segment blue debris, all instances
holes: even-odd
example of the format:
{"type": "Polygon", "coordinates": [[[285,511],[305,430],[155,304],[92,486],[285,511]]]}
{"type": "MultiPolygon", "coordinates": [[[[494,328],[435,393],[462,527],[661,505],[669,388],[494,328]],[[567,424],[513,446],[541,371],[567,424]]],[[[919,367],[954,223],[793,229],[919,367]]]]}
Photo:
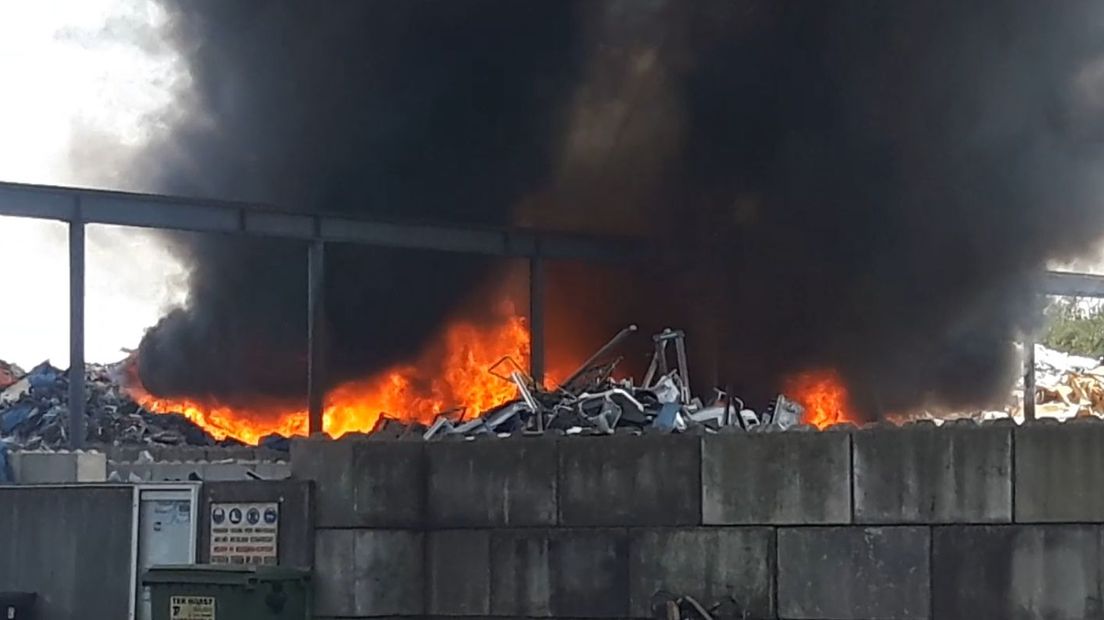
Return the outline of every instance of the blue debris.
{"type": "Polygon", "coordinates": [[[64,375],[64,372],[54,367],[47,361],[40,364],[34,368],[27,374],[27,378],[31,385],[32,389],[36,389],[53,387],[64,375]]]}
{"type": "Polygon", "coordinates": [[[0,484],[13,483],[14,481],[14,477],[10,469],[9,462],[9,450],[7,445],[3,443],[0,443],[0,484]]]}
{"type": "Polygon", "coordinates": [[[262,437],[259,443],[259,447],[286,452],[290,451],[290,438],[281,435],[276,433],[275,433],[262,437]]]}
{"type": "Polygon", "coordinates": [[[33,403],[20,403],[10,408],[0,415],[0,434],[10,434],[17,428],[38,412],[33,403]]]}
{"type": "Polygon", "coordinates": [[[664,432],[670,432],[675,429],[682,404],[677,403],[665,403],[661,406],[660,411],[653,422],[653,427],[664,432]]]}

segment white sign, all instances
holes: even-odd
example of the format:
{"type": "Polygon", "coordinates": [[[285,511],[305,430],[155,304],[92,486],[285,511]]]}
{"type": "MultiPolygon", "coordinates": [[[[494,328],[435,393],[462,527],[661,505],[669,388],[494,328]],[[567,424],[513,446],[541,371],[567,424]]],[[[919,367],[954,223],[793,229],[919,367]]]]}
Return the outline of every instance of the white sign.
{"type": "Polygon", "coordinates": [[[210,509],[210,564],[276,565],[278,556],[279,505],[275,502],[261,503],[212,503],[210,509]]]}
{"type": "Polygon", "coordinates": [[[215,609],[215,597],[186,596],[172,596],[170,600],[170,620],[216,620],[215,609]]]}

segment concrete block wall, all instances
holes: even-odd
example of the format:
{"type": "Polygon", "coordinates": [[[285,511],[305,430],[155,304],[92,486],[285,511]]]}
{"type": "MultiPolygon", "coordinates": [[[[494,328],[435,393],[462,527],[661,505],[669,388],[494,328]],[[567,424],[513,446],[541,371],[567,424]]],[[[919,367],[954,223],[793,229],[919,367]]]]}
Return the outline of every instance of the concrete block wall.
{"type": "Polygon", "coordinates": [[[207,482],[246,481],[252,480],[277,481],[289,478],[291,468],[287,462],[256,461],[178,461],[132,462],[107,461],[107,469],[112,480],[127,482],[160,482],[193,481],[199,480],[207,482]]]}
{"type": "Polygon", "coordinates": [[[35,617],[39,620],[71,620],[76,618],[121,619],[128,617],[129,604],[134,594],[131,588],[133,487],[123,485],[85,484],[70,485],[22,485],[0,486],[0,592],[33,592],[38,594],[35,617]]]}
{"type": "Polygon", "coordinates": [[[707,606],[724,602],[734,618],[800,620],[1104,619],[1104,422],[1068,422],[1064,424],[954,424],[756,434],[526,438],[428,443],[366,440],[298,440],[292,445],[292,476],[315,481],[314,552],[317,618],[421,617],[516,618],[647,618],[658,590],[693,596],[707,606]]]}
{"type": "Polygon", "coordinates": [[[104,483],[107,479],[107,461],[104,453],[92,451],[54,451],[23,450],[11,452],[9,456],[12,474],[17,484],[59,484],[82,483],[104,483]]]}

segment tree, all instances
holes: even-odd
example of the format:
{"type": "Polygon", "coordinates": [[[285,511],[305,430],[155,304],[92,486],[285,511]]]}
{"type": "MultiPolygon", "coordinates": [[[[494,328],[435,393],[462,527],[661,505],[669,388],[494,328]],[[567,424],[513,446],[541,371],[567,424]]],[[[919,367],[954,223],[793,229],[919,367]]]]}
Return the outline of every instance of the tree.
{"type": "Polygon", "coordinates": [[[1104,306],[1094,302],[1072,298],[1061,298],[1051,303],[1046,312],[1049,328],[1044,332],[1041,342],[1049,348],[1071,354],[1097,358],[1104,358],[1104,306]]]}

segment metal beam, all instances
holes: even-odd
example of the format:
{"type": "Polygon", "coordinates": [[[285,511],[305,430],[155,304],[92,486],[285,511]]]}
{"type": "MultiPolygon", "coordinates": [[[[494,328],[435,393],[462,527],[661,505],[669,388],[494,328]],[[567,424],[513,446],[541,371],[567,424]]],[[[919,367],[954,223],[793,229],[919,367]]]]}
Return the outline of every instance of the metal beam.
{"type": "Polygon", "coordinates": [[[325,356],[326,345],[325,330],[325,291],[324,264],[325,246],[323,241],[313,241],[309,247],[308,262],[308,364],[307,368],[308,402],[308,430],[310,434],[324,432],[323,417],[326,387],[325,356]]]}
{"type": "Polygon", "coordinates": [[[643,253],[644,245],[633,238],[578,235],[521,229],[390,221],[316,212],[299,212],[263,205],[76,188],[7,183],[0,182],[0,215],[72,221],[77,217],[72,204],[79,200],[82,206],[81,221],[85,223],[131,226],[199,232],[252,235],[284,238],[342,242],[389,247],[520,257],[542,256],[552,258],[597,261],[631,261],[643,253]]]}
{"type": "Polygon", "coordinates": [[[1023,364],[1024,379],[1023,402],[1022,402],[1025,421],[1036,420],[1036,404],[1035,400],[1036,394],[1035,369],[1035,341],[1034,334],[1028,333],[1024,337],[1023,348],[1024,346],[1024,366],[1023,364]]]}
{"type": "Polygon", "coordinates": [[[545,371],[545,313],[544,302],[545,277],[543,260],[537,256],[529,259],[529,275],[530,293],[529,297],[530,345],[530,373],[535,383],[539,386],[543,386],[545,371]]]}
{"type": "Polygon", "coordinates": [[[1050,271],[1045,274],[1043,282],[1043,294],[1049,295],[1083,297],[1104,297],[1104,276],[1080,273],[1050,271]]]}
{"type": "MultiPolygon", "coordinates": [[[[70,222],[68,234],[69,270],[69,332],[70,350],[68,419],[69,447],[74,450],[83,448],[85,441],[85,369],[84,354],[85,334],[85,235],[84,224],[78,220],[70,222]]],[[[80,211],[78,202],[74,211],[80,211]]]]}

